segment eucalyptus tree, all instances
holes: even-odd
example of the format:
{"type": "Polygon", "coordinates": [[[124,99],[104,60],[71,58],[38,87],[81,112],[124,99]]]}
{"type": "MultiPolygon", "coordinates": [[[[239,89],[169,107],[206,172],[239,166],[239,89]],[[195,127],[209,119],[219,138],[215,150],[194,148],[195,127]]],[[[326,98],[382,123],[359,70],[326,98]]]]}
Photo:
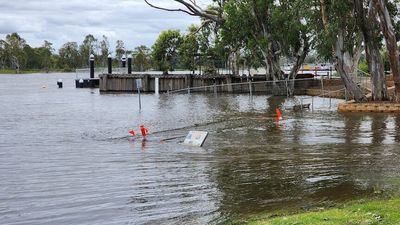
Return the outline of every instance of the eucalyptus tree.
{"type": "Polygon", "coordinates": [[[315,8],[315,0],[280,0],[275,7],[271,16],[272,24],[273,38],[279,41],[282,51],[282,55],[289,59],[293,62],[292,67],[286,79],[290,83],[287,87],[289,97],[294,95],[294,89],[295,79],[311,48],[313,47],[315,34],[315,11],[312,9],[315,8]]]}
{"type": "Polygon", "coordinates": [[[248,20],[250,13],[247,9],[246,6],[238,1],[231,1],[226,3],[224,9],[224,22],[221,28],[221,38],[219,44],[224,46],[230,54],[228,56],[228,60],[230,63],[233,75],[239,75],[239,63],[240,51],[245,47],[245,43],[249,41],[250,36],[249,31],[252,29],[248,20]]]}
{"type": "Polygon", "coordinates": [[[121,61],[122,57],[125,53],[125,46],[123,41],[121,40],[117,40],[116,42],[115,53],[116,59],[117,61],[121,61]]]}
{"type": "Polygon", "coordinates": [[[198,53],[199,47],[198,35],[197,32],[199,28],[197,26],[193,25],[188,28],[188,33],[182,37],[182,42],[179,48],[180,59],[182,66],[186,69],[193,71],[196,69],[196,63],[195,58],[198,53]]]}
{"type": "Polygon", "coordinates": [[[247,43],[241,51],[241,60],[243,63],[243,68],[247,70],[247,73],[249,77],[250,75],[251,69],[257,69],[263,66],[261,53],[255,43],[250,41],[250,42],[247,43]]]}
{"type": "Polygon", "coordinates": [[[75,42],[66,42],[59,50],[59,59],[58,63],[60,68],[61,68],[65,71],[72,71],[72,70],[77,68],[80,64],[80,58],[81,60],[80,54],[78,48],[78,44],[75,42]]]}
{"type": "Polygon", "coordinates": [[[39,64],[40,69],[44,69],[48,73],[53,66],[53,56],[54,48],[51,46],[54,45],[50,42],[46,40],[45,40],[41,47],[35,49],[39,57],[39,64]]]}
{"type": "Polygon", "coordinates": [[[8,59],[8,55],[6,51],[7,44],[4,40],[0,40],[0,68],[2,68],[2,69],[6,68],[6,64],[8,59]]]}
{"type": "Polygon", "coordinates": [[[294,60],[293,67],[287,79],[293,78],[291,84],[287,87],[291,96],[294,92],[294,79],[310,49],[311,43],[310,37],[312,33],[309,16],[312,12],[309,8],[313,1],[305,0],[297,0],[293,1],[285,0],[278,1],[272,0],[237,0],[228,2],[225,7],[225,21],[222,27],[222,35],[226,42],[237,46],[241,48],[246,48],[246,46],[256,46],[257,50],[261,53],[263,66],[265,67],[267,79],[273,80],[274,88],[275,93],[283,94],[282,88],[280,88],[277,82],[285,78],[280,66],[280,60],[283,55],[294,60]]]}
{"type": "Polygon", "coordinates": [[[98,57],[99,57],[99,60],[95,61],[99,64],[98,65],[105,67],[107,64],[108,55],[110,54],[110,45],[108,39],[104,34],[102,37],[102,39],[99,44],[100,53],[98,57]]]}
{"type": "Polygon", "coordinates": [[[378,21],[377,20],[376,12],[370,0],[353,0],[355,16],[356,22],[358,26],[362,33],[368,67],[372,77],[371,87],[372,93],[372,100],[380,101],[383,100],[387,100],[388,98],[387,88],[385,78],[384,65],[382,57],[380,52],[382,39],[378,21]]]}
{"type": "Polygon", "coordinates": [[[161,10],[177,12],[182,12],[192,16],[195,16],[201,18],[201,24],[197,31],[199,34],[199,53],[197,58],[197,62],[200,66],[204,63],[208,65],[214,64],[209,57],[213,57],[216,55],[229,55],[234,54],[228,49],[224,48],[219,44],[220,38],[220,27],[225,23],[224,14],[224,8],[227,2],[231,0],[209,0],[207,6],[203,8],[194,0],[169,0],[176,3],[181,7],[173,8],[169,8],[161,7],[153,0],[144,0],[148,5],[154,8],[161,10]]]}
{"type": "Polygon", "coordinates": [[[40,69],[40,57],[38,53],[38,49],[34,48],[32,48],[29,44],[25,44],[23,48],[24,53],[26,56],[26,62],[25,64],[26,68],[33,69],[40,69]]]}
{"type": "Polygon", "coordinates": [[[79,51],[81,58],[81,66],[86,67],[90,66],[89,65],[89,56],[92,54],[96,54],[97,43],[97,39],[91,34],[87,34],[89,35],[86,35],[82,43],[79,47],[79,51]]]}
{"type": "Polygon", "coordinates": [[[395,86],[395,90],[394,101],[400,102],[400,70],[399,53],[398,49],[395,29],[393,23],[394,18],[394,14],[390,14],[389,6],[392,6],[392,11],[397,11],[397,7],[398,1],[371,0],[378,14],[381,28],[386,41],[386,44],[389,56],[389,60],[394,80],[395,86]]]}
{"type": "Polygon", "coordinates": [[[221,24],[224,22],[223,14],[223,10],[224,6],[229,0],[214,0],[210,1],[216,6],[214,7],[208,7],[204,9],[197,4],[195,0],[170,0],[177,3],[178,3],[183,7],[181,8],[169,8],[161,7],[155,4],[154,4],[149,0],[144,0],[148,5],[154,8],[166,11],[177,12],[182,12],[192,16],[196,16],[202,18],[203,18],[206,23],[211,21],[216,23],[221,24]]]}
{"type": "Polygon", "coordinates": [[[173,70],[177,64],[179,53],[178,55],[178,50],[181,44],[182,40],[181,34],[180,34],[179,30],[167,30],[161,32],[158,38],[152,47],[152,59],[158,69],[162,71],[166,74],[169,70],[173,70]]]}
{"type": "Polygon", "coordinates": [[[232,55],[231,49],[223,42],[221,32],[221,27],[218,23],[212,22],[205,23],[203,22],[195,34],[198,44],[198,53],[195,59],[197,65],[207,73],[205,74],[211,74],[216,72],[216,67],[221,68],[225,67],[228,60],[229,56],[232,55]]]}
{"type": "Polygon", "coordinates": [[[141,45],[142,46],[135,47],[133,51],[134,58],[133,59],[133,69],[136,71],[145,71],[150,69],[151,67],[151,48],[150,50],[147,46],[141,45]]]}
{"type": "Polygon", "coordinates": [[[314,9],[320,12],[321,15],[319,24],[320,28],[320,32],[317,33],[316,46],[318,53],[328,59],[332,59],[334,56],[336,63],[336,69],[339,73],[344,83],[346,89],[356,102],[361,102],[367,100],[361,89],[354,80],[354,74],[357,73],[357,68],[361,53],[361,48],[362,38],[355,21],[353,7],[350,1],[341,1],[319,0],[319,7],[314,9]]]}
{"type": "Polygon", "coordinates": [[[6,45],[5,51],[9,59],[10,65],[11,68],[15,68],[17,71],[18,74],[20,72],[18,71],[26,65],[27,57],[25,52],[24,51],[24,46],[26,45],[26,41],[22,38],[16,33],[12,33],[7,35],[5,41],[6,43],[5,47],[6,45]]]}

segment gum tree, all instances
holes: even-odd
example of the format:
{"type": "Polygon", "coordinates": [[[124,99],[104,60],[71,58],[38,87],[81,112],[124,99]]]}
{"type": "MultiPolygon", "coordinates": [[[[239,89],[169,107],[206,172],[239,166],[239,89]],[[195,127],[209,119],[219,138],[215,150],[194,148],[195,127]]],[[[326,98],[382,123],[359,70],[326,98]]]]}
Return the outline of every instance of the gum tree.
{"type": "Polygon", "coordinates": [[[164,74],[167,74],[169,70],[173,70],[176,65],[178,56],[178,50],[182,40],[181,34],[180,34],[179,30],[168,30],[160,33],[158,38],[152,47],[152,59],[158,69],[164,72],[164,74]]]}
{"type": "Polygon", "coordinates": [[[379,17],[380,26],[386,41],[386,44],[389,56],[389,60],[394,80],[395,86],[395,90],[394,101],[400,102],[400,71],[399,52],[397,46],[397,42],[395,30],[393,24],[393,15],[390,14],[388,6],[388,3],[392,3],[391,5],[393,5],[393,1],[375,0],[371,0],[376,10],[379,17]]]}
{"type": "Polygon", "coordinates": [[[134,57],[133,62],[133,66],[134,70],[139,71],[145,71],[151,68],[151,50],[147,47],[143,45],[134,48],[133,53],[134,57]]]}
{"type": "Polygon", "coordinates": [[[315,35],[315,28],[314,24],[315,20],[315,12],[312,10],[314,6],[314,0],[281,0],[275,8],[272,18],[275,27],[274,32],[275,39],[279,40],[282,47],[282,54],[292,61],[293,65],[286,79],[290,82],[287,88],[289,97],[294,95],[294,85],[296,76],[305,60],[305,59],[313,45],[313,39],[315,35]]]}
{"type": "Polygon", "coordinates": [[[77,68],[80,62],[80,57],[77,43],[75,42],[66,42],[59,50],[59,67],[61,68],[65,71],[72,71],[72,70],[77,68]]]}
{"type": "Polygon", "coordinates": [[[376,14],[371,1],[367,0],[353,0],[354,14],[355,19],[356,17],[356,22],[361,32],[363,37],[363,41],[365,48],[366,58],[368,63],[368,67],[372,77],[371,87],[372,93],[372,100],[378,101],[387,100],[388,98],[387,88],[385,79],[384,66],[383,60],[380,52],[382,39],[377,19],[376,14]]]}
{"type": "Polygon", "coordinates": [[[96,54],[95,48],[97,48],[97,39],[91,34],[87,34],[89,35],[86,35],[82,43],[79,47],[79,51],[81,58],[81,66],[86,67],[90,66],[89,65],[89,58],[90,54],[96,54]]]}
{"type": "Polygon", "coordinates": [[[280,67],[280,60],[282,56],[290,57],[293,61],[293,67],[287,79],[292,81],[286,87],[289,95],[294,95],[294,79],[310,49],[310,36],[312,33],[310,22],[308,17],[310,12],[309,7],[312,1],[305,0],[287,1],[283,0],[279,1],[269,0],[270,1],[258,0],[242,0],[240,1],[231,1],[226,4],[225,11],[225,22],[222,28],[223,37],[228,40],[227,43],[236,43],[236,46],[240,46],[251,49],[254,45],[261,54],[261,61],[266,70],[267,79],[273,80],[274,88],[273,92],[279,94],[283,94],[281,87],[277,82],[285,78],[280,67]]]}
{"type": "Polygon", "coordinates": [[[319,10],[321,16],[318,24],[320,28],[316,38],[317,43],[316,47],[320,55],[321,55],[328,59],[334,56],[336,63],[336,68],[342,79],[346,89],[354,99],[356,102],[362,102],[367,100],[361,89],[354,80],[354,76],[357,72],[357,68],[361,53],[361,34],[356,30],[358,29],[355,25],[353,9],[349,1],[341,1],[319,0],[319,9],[315,7],[315,10],[319,10]]]}
{"type": "Polygon", "coordinates": [[[103,67],[107,66],[107,62],[108,56],[110,52],[110,45],[108,39],[104,34],[102,37],[102,39],[99,44],[100,53],[99,58],[99,60],[94,61],[98,63],[98,65],[105,66],[103,67]]]}
{"type": "Polygon", "coordinates": [[[115,57],[115,59],[119,62],[121,61],[122,57],[125,53],[125,46],[123,41],[122,40],[118,40],[116,41],[115,54],[116,59],[115,57]]]}
{"type": "Polygon", "coordinates": [[[26,45],[26,41],[22,38],[16,33],[11,33],[13,34],[9,34],[6,36],[5,45],[5,52],[9,59],[10,65],[11,68],[15,68],[17,71],[19,74],[19,70],[25,66],[27,59],[26,53],[24,51],[24,46],[26,45]]]}
{"type": "Polygon", "coordinates": [[[197,33],[198,27],[197,27],[193,25],[188,28],[188,33],[182,37],[182,42],[179,48],[180,56],[180,60],[183,66],[188,69],[192,71],[196,70],[195,57],[198,52],[199,48],[198,37],[197,33]]]}

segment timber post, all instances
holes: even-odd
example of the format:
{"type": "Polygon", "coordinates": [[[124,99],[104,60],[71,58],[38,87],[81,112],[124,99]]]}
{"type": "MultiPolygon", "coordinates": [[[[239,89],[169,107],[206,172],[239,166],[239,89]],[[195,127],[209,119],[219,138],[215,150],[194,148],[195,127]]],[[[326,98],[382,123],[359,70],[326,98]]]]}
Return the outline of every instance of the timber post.
{"type": "Polygon", "coordinates": [[[192,74],[187,74],[185,78],[185,84],[188,89],[188,90],[193,87],[193,79],[192,74]]]}
{"type": "Polygon", "coordinates": [[[233,91],[232,84],[231,86],[232,82],[232,77],[231,76],[227,76],[226,81],[227,79],[227,91],[228,93],[232,93],[233,91]]]}
{"type": "Polygon", "coordinates": [[[145,76],[144,74],[142,78],[143,84],[143,92],[149,92],[150,90],[150,78],[149,74],[145,74],[145,76]]]}

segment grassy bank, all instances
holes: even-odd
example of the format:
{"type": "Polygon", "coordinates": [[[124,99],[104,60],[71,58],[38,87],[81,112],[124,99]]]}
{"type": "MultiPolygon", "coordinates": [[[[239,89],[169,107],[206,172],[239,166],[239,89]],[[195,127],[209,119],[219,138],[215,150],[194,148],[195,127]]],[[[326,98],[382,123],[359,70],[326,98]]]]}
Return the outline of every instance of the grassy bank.
{"type": "MultiPolygon", "coordinates": [[[[23,74],[40,73],[46,73],[46,72],[42,70],[31,69],[29,70],[21,70],[20,69],[19,74],[23,74]]],[[[0,74],[16,74],[16,70],[14,69],[0,69],[0,74]]]]}
{"type": "Polygon", "coordinates": [[[227,224],[237,224],[260,225],[313,225],[317,224],[326,225],[338,225],[375,224],[380,224],[391,225],[400,224],[400,198],[394,199],[353,203],[349,203],[340,207],[318,211],[307,212],[291,215],[265,215],[256,217],[245,221],[229,223],[227,224]]]}

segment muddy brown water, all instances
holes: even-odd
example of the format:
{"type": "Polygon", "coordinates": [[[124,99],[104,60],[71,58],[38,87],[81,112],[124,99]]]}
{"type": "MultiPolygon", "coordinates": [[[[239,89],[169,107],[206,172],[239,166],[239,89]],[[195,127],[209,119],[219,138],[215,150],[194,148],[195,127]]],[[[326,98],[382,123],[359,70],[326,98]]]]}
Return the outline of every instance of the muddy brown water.
{"type": "Polygon", "coordinates": [[[340,114],[335,111],[340,99],[313,98],[313,109],[295,112],[290,108],[299,102],[312,103],[312,99],[304,95],[294,99],[276,98],[264,95],[192,94],[157,95],[149,94],[142,95],[142,110],[138,111],[138,96],[134,94],[100,94],[97,89],[74,89],[74,74],[39,74],[33,75],[0,75],[0,224],[215,224],[229,219],[240,218],[263,212],[273,212],[284,209],[308,209],[319,205],[339,203],[394,191],[400,187],[400,117],[375,114],[340,114]],[[182,137],[190,130],[209,131],[209,136],[202,148],[184,146],[182,137]],[[147,142],[128,138],[128,131],[133,128],[137,131],[140,124],[145,124],[152,134],[147,142]],[[283,120],[277,123],[273,117],[277,106],[283,107],[283,120]],[[56,83],[59,78],[63,78],[64,88],[58,90],[56,83]]]}

